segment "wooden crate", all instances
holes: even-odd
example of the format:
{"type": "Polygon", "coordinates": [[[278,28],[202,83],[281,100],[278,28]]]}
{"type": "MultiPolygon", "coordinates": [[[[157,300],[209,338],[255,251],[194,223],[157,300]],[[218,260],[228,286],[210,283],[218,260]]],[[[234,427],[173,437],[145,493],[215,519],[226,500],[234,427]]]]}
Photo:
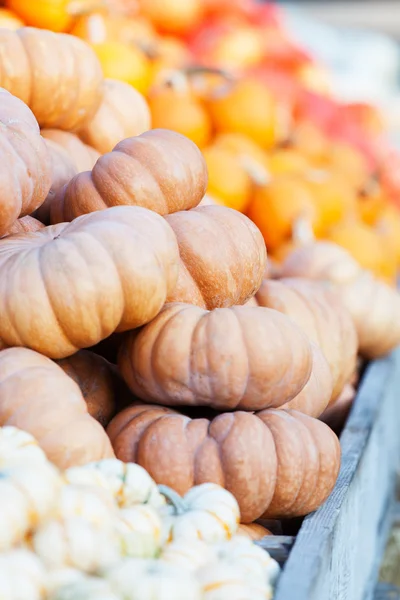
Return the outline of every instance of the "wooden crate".
{"type": "Polygon", "coordinates": [[[373,600],[379,568],[391,521],[392,508],[394,504],[397,469],[400,463],[400,349],[384,359],[371,363],[365,373],[354,405],[341,436],[342,464],[338,480],[334,490],[325,504],[317,511],[304,520],[296,538],[284,537],[261,540],[261,545],[285,563],[276,591],[275,600],[373,600]]]}

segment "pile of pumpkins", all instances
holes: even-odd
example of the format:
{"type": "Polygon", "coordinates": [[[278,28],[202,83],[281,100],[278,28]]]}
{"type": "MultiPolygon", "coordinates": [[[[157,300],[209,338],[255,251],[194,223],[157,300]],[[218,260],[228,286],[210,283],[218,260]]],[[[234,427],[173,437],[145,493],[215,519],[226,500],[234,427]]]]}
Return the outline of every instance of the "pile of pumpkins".
{"type": "MultiPolygon", "coordinates": [[[[101,153],[109,152],[119,140],[153,127],[174,130],[191,139],[204,153],[209,172],[208,194],[215,202],[238,210],[249,216],[261,230],[271,257],[280,265],[292,249],[315,239],[327,239],[342,246],[365,268],[393,286],[400,263],[400,185],[396,177],[400,159],[385,143],[383,118],[374,107],[360,103],[340,104],[332,98],[328,75],[315,60],[291,41],[284,29],[279,11],[273,4],[246,0],[55,0],[6,0],[0,16],[0,26],[15,29],[24,24],[69,33],[89,43],[96,54],[105,77],[132,85],[138,93],[124,91],[114,82],[108,82],[108,97],[90,130],[81,131],[81,139],[101,153]],[[123,131],[120,121],[131,115],[130,127],[123,131]],[[117,95],[120,109],[116,113],[113,104],[117,95]],[[147,96],[148,108],[139,94],[147,96]],[[102,125],[107,120],[107,132],[102,125]]],[[[21,77],[30,68],[21,58],[21,77]]],[[[90,163],[84,162],[82,168],[90,168],[90,163]]],[[[67,125],[75,130],[78,123],[67,125]]],[[[54,125],[44,122],[46,129],[54,125]]]]}
{"type": "MultiPolygon", "coordinates": [[[[209,155],[181,133],[165,128],[150,129],[150,112],[142,95],[126,82],[104,78],[99,59],[91,46],[76,37],[32,27],[0,30],[0,146],[2,150],[0,212],[0,421],[3,435],[33,435],[4,453],[8,476],[4,477],[3,512],[10,511],[1,540],[6,573],[34,570],[40,597],[53,600],[102,598],[142,600],[167,597],[171,580],[183,599],[219,600],[235,594],[224,586],[235,570],[241,599],[269,598],[277,569],[269,557],[242,540],[224,541],[236,535],[239,518],[257,537],[267,534],[254,521],[300,517],[317,509],[332,492],[340,467],[340,443],[331,426],[351,405],[358,379],[358,360],[384,356],[400,343],[400,297],[386,273],[365,267],[344,248],[330,240],[313,241],[304,233],[277,265],[267,257],[265,229],[247,207],[252,218],[208,196],[213,175],[209,155]],[[40,505],[36,514],[21,501],[17,487],[32,485],[34,506],[40,505]],[[178,512],[165,535],[154,510],[165,510],[178,512]],[[135,480],[136,500],[126,501],[128,470],[135,480]],[[203,511],[213,513],[220,499],[230,516],[214,513],[202,527],[203,511]],[[66,569],[50,583],[42,583],[44,571],[66,569]],[[169,561],[187,565],[187,576],[178,576],[169,561]],[[190,546],[172,546],[180,541],[177,531],[184,531],[190,546]],[[186,508],[193,503],[189,518],[179,521],[186,508]],[[216,547],[195,546],[196,537],[216,547]],[[66,546],[64,525],[68,531],[73,547],[66,546]],[[35,475],[36,455],[44,473],[35,475]],[[55,467],[45,466],[42,451],[55,467]],[[129,531],[137,526],[139,533],[131,539],[129,531]],[[149,526],[160,530],[148,538],[149,526]]],[[[262,218],[281,244],[291,242],[284,217],[279,216],[267,191],[274,185],[296,186],[294,175],[262,183],[272,156],[254,142],[235,133],[221,135],[208,152],[221,149],[237,157],[252,180],[252,203],[264,197],[262,218]]],[[[310,229],[309,214],[290,212],[295,200],[274,204],[287,208],[287,220],[301,230],[310,229]]],[[[360,172],[353,168],[345,178],[343,164],[331,178],[353,187],[360,172]]],[[[317,186],[328,167],[313,164],[311,181],[317,186]]],[[[295,151],[276,160],[297,160],[295,151]]],[[[232,179],[238,175],[236,167],[228,172],[232,179]]],[[[321,227],[328,217],[318,213],[321,227]]]]}
{"type": "Polygon", "coordinates": [[[30,434],[11,426],[0,428],[1,519],[0,530],[0,592],[3,599],[50,600],[143,600],[169,598],[180,600],[223,600],[229,596],[261,600],[271,599],[273,586],[279,573],[279,566],[265,551],[253,544],[246,529],[239,526],[239,508],[234,496],[215,484],[205,484],[195,487],[183,498],[164,486],[158,486],[141,466],[110,459],[60,471],[52,464],[30,434]]]}

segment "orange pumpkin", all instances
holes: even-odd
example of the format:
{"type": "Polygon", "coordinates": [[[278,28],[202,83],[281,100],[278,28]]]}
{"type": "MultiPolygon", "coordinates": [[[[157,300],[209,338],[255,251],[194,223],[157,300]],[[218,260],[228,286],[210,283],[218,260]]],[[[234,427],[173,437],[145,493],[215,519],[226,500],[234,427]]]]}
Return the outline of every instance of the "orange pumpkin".
{"type": "Polygon", "coordinates": [[[239,504],[242,522],[249,523],[262,516],[266,518],[292,517],[307,514],[321,505],[330,493],[336,481],[340,464],[340,445],[336,436],[324,423],[295,411],[269,409],[255,413],[237,411],[204,418],[201,411],[192,419],[173,410],[155,405],[132,405],[117,415],[109,425],[107,430],[117,457],[126,462],[135,462],[143,466],[158,483],[167,485],[183,495],[194,485],[209,482],[217,483],[230,491],[236,498],[239,504]]]}
{"type": "Polygon", "coordinates": [[[298,150],[290,147],[278,148],[272,151],[268,155],[268,164],[270,172],[273,176],[292,175],[304,175],[310,168],[310,162],[307,157],[298,150]]]}
{"type": "Polygon", "coordinates": [[[337,142],[331,142],[329,148],[329,153],[327,159],[328,168],[343,176],[355,189],[362,189],[368,180],[369,176],[369,171],[366,161],[361,153],[348,144],[337,142]]]}
{"type": "Polygon", "coordinates": [[[41,127],[62,129],[71,131],[78,128],[95,113],[101,101],[103,81],[100,64],[89,46],[76,37],[28,27],[24,27],[15,31],[0,29],[0,85],[19,98],[30,107],[41,127]]]}
{"type": "Polygon", "coordinates": [[[13,11],[5,8],[0,8],[0,28],[5,28],[14,30],[24,26],[25,24],[13,11]]]}
{"type": "Polygon", "coordinates": [[[359,193],[357,200],[357,205],[358,213],[362,221],[371,226],[375,225],[378,220],[383,214],[388,204],[388,200],[379,182],[373,179],[370,179],[359,193]]]}
{"type": "Polygon", "coordinates": [[[202,0],[139,0],[139,6],[142,14],[149,19],[158,30],[164,33],[177,35],[186,34],[196,26],[201,20],[203,13],[203,7],[202,0]]]}
{"type": "Polygon", "coordinates": [[[311,347],[307,338],[291,320],[277,311],[265,308],[238,307],[219,309],[210,312],[190,304],[173,303],[166,305],[159,315],[147,326],[136,332],[131,332],[123,342],[119,356],[119,366],[123,377],[134,394],[145,401],[174,406],[208,406],[218,410],[258,410],[281,406],[292,400],[303,388],[311,375],[312,361],[311,347]]]}
{"type": "Polygon", "coordinates": [[[28,215],[44,202],[51,185],[51,166],[46,145],[40,134],[38,124],[29,108],[20,100],[4,90],[0,89],[0,123],[1,129],[0,144],[2,159],[0,168],[1,174],[0,221],[0,235],[6,234],[20,216],[28,215]]]}
{"type": "Polygon", "coordinates": [[[305,221],[313,228],[317,222],[318,212],[313,195],[306,182],[300,177],[288,176],[274,179],[267,185],[257,188],[247,210],[247,215],[257,226],[263,234],[268,250],[275,251],[284,243],[291,240],[295,229],[300,222],[305,221]]]}
{"type": "Polygon", "coordinates": [[[239,133],[221,133],[215,136],[213,141],[213,145],[223,148],[233,153],[239,157],[251,176],[260,183],[262,182],[265,184],[268,178],[270,167],[270,162],[268,154],[256,143],[248,136],[240,133],[239,133]]]}
{"type": "Polygon", "coordinates": [[[165,73],[172,69],[183,69],[191,63],[191,55],[185,43],[179,39],[171,36],[162,36],[148,46],[149,54],[151,61],[152,77],[153,81],[157,82],[164,77],[165,73]]]}
{"type": "Polygon", "coordinates": [[[58,149],[63,149],[65,151],[75,167],[75,173],[91,170],[100,156],[100,153],[95,149],[84,143],[74,134],[65,131],[54,129],[42,129],[41,134],[46,140],[51,142],[53,147],[55,143],[58,149]]]}
{"type": "Polygon", "coordinates": [[[266,536],[273,535],[270,530],[257,523],[243,524],[242,522],[239,527],[236,535],[243,536],[248,538],[254,541],[260,540],[266,536]]]}
{"type": "Polygon", "coordinates": [[[92,461],[115,457],[110,442],[104,430],[98,422],[89,415],[85,401],[77,384],[63,372],[59,366],[41,354],[25,348],[10,348],[0,352],[0,426],[11,425],[31,433],[52,462],[62,469],[85,464],[92,461]]]}
{"type": "Polygon", "coordinates": [[[218,198],[224,205],[242,212],[244,212],[250,202],[253,186],[251,178],[241,162],[240,157],[218,145],[214,145],[203,150],[203,154],[208,168],[208,191],[210,195],[218,198]]]}
{"type": "MultiPolygon", "coordinates": [[[[151,115],[145,98],[129,84],[116,80],[106,79],[104,83],[103,99],[97,112],[79,132],[79,136],[85,143],[94,148],[101,154],[111,152],[118,142],[126,138],[139,135],[150,129],[151,125],[151,115]]],[[[94,167],[94,163],[89,168],[94,167]]]]}
{"type": "Polygon", "coordinates": [[[375,224],[375,230],[381,238],[389,254],[395,258],[397,268],[400,268],[400,210],[393,204],[387,204],[381,213],[375,224]]]}
{"type": "Polygon", "coordinates": [[[137,44],[144,47],[149,44],[154,44],[157,38],[155,30],[147,20],[139,17],[129,18],[116,12],[110,12],[109,10],[97,11],[79,16],[70,32],[70,33],[78,37],[91,44],[102,43],[108,41],[118,41],[128,44],[137,44]]]}
{"type": "Polygon", "coordinates": [[[211,136],[211,123],[207,111],[197,99],[185,81],[185,76],[183,75],[182,89],[180,89],[179,74],[175,84],[171,78],[171,85],[161,85],[154,88],[150,93],[148,97],[149,106],[151,113],[152,123],[154,128],[162,128],[174,130],[189,138],[201,148],[205,146],[209,141],[211,136]]]}
{"type": "Polygon", "coordinates": [[[15,221],[8,231],[2,237],[23,233],[34,232],[39,230],[44,227],[43,223],[37,219],[31,216],[27,215],[27,216],[21,218],[15,221]]]}
{"type": "Polygon", "coordinates": [[[72,220],[79,215],[121,204],[143,206],[163,215],[197,206],[205,194],[207,183],[207,171],[204,159],[196,145],[176,132],[160,129],[147,132],[139,136],[126,139],[119,143],[113,151],[100,157],[92,171],[79,174],[64,188],[57,195],[51,207],[51,219],[53,223],[72,220]]]}
{"type": "Polygon", "coordinates": [[[116,79],[122,81],[131,85],[141,93],[146,93],[151,83],[151,70],[149,60],[144,52],[138,47],[134,45],[112,40],[91,45],[100,62],[102,69],[105,78],[116,79]]]}
{"type": "Polygon", "coordinates": [[[279,106],[268,89],[263,83],[250,79],[243,79],[234,83],[227,85],[225,90],[221,90],[208,100],[208,104],[211,116],[215,129],[219,132],[232,132],[245,134],[264,148],[270,148],[286,137],[288,130],[288,115],[283,105],[279,106]]]}

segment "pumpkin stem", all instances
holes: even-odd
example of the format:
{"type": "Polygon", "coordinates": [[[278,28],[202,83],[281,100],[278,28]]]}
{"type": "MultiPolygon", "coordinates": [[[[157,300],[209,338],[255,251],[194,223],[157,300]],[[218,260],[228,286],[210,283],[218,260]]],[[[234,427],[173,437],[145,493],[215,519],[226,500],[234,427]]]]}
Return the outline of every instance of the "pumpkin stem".
{"type": "Polygon", "coordinates": [[[270,174],[265,167],[252,157],[243,153],[240,157],[240,161],[242,166],[255,184],[261,187],[267,186],[271,179],[270,174]]]}
{"type": "Polygon", "coordinates": [[[185,502],[179,494],[169,487],[165,485],[158,485],[159,491],[173,507],[177,516],[183,515],[187,510],[185,502]]]}
{"type": "Polygon", "coordinates": [[[304,245],[315,241],[315,238],[312,226],[309,217],[305,215],[300,215],[294,222],[292,226],[292,237],[294,241],[304,245]]]}

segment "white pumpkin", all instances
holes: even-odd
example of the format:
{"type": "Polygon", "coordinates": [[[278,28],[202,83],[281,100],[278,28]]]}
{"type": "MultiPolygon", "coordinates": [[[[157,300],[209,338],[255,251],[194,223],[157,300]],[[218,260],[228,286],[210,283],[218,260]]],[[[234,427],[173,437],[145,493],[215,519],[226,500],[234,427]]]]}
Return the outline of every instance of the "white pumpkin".
{"type": "Polygon", "coordinates": [[[164,546],[159,558],[164,561],[184,569],[194,571],[204,565],[217,559],[217,555],[214,546],[200,540],[187,540],[184,538],[179,538],[164,546]]]}
{"type": "Polygon", "coordinates": [[[29,551],[22,549],[15,549],[8,552],[0,554],[0,598],[6,600],[41,600],[45,598],[46,591],[45,587],[46,575],[45,569],[39,558],[29,551]]]}
{"type": "Polygon", "coordinates": [[[97,493],[96,488],[73,485],[65,485],[61,491],[59,502],[57,506],[57,513],[55,516],[61,518],[80,517],[88,521],[94,525],[103,527],[106,523],[111,529],[117,515],[117,508],[113,502],[111,497],[101,493],[97,493]]]}
{"type": "Polygon", "coordinates": [[[97,526],[84,518],[76,516],[67,518],[59,518],[48,521],[35,532],[32,542],[34,550],[48,569],[60,569],[64,567],[76,568],[88,573],[93,573],[108,566],[118,560],[120,555],[114,529],[107,524],[103,526],[97,526]]]}
{"type": "Polygon", "coordinates": [[[17,466],[27,466],[46,463],[48,462],[46,455],[40,447],[35,439],[31,434],[12,426],[5,426],[0,428],[0,469],[5,467],[9,468],[17,466]]]}
{"type": "Polygon", "coordinates": [[[160,490],[170,502],[171,506],[163,510],[165,526],[164,539],[168,542],[178,538],[193,539],[199,539],[210,543],[214,543],[231,538],[237,531],[240,520],[240,513],[238,503],[231,493],[218,485],[211,483],[206,483],[194,487],[182,498],[175,492],[165,486],[159,486],[160,490]]]}
{"type": "Polygon", "coordinates": [[[72,582],[67,583],[59,587],[52,592],[49,597],[49,600],[121,600],[121,596],[115,594],[108,582],[103,579],[97,577],[83,576],[82,577],[72,582]]]}
{"type": "Polygon", "coordinates": [[[278,564],[265,550],[254,544],[251,540],[241,536],[235,536],[232,540],[215,545],[215,549],[219,560],[226,562],[241,569],[248,578],[249,581],[254,581],[258,579],[261,583],[274,584],[280,572],[280,568],[278,564]]]}
{"type": "Polygon", "coordinates": [[[55,467],[49,463],[39,463],[25,467],[19,466],[9,469],[0,470],[0,551],[4,551],[21,542],[28,532],[45,518],[52,514],[56,506],[61,488],[61,482],[59,474],[55,467]]]}
{"type": "Polygon", "coordinates": [[[70,483],[84,483],[96,485],[96,481],[102,485],[106,485],[113,495],[118,504],[121,508],[125,508],[140,504],[147,504],[157,509],[165,505],[165,499],[159,491],[157,485],[144,468],[134,463],[125,463],[117,459],[107,459],[90,463],[81,467],[77,467],[69,469],[65,472],[65,476],[70,483]],[[100,478],[97,473],[101,473],[100,478]]]}
{"type": "Polygon", "coordinates": [[[266,584],[261,584],[258,580],[252,585],[246,578],[241,569],[224,562],[216,562],[218,563],[207,564],[197,571],[197,576],[202,588],[203,600],[272,600],[272,587],[266,584]]]}
{"type": "Polygon", "coordinates": [[[203,600],[200,586],[195,576],[191,573],[159,560],[125,558],[106,573],[106,578],[110,583],[113,590],[125,600],[203,600]]]}
{"type": "Polygon", "coordinates": [[[121,549],[121,555],[125,556],[141,558],[153,558],[159,553],[161,545],[161,538],[162,524],[160,516],[156,510],[148,505],[139,505],[119,510],[116,529],[121,549]]]}

